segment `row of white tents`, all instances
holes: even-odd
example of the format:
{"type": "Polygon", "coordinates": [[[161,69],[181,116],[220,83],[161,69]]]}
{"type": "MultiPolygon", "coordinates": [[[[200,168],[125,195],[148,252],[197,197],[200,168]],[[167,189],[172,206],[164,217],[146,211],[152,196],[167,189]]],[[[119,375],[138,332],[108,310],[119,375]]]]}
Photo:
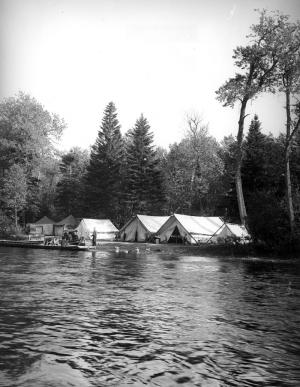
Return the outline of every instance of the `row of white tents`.
{"type": "Polygon", "coordinates": [[[246,228],[237,224],[226,223],[219,217],[201,217],[178,214],[174,214],[170,216],[164,217],[141,215],[137,215],[124,225],[119,231],[119,236],[122,241],[137,241],[144,242],[154,237],[159,241],[163,243],[180,243],[185,242],[189,244],[197,244],[202,243],[223,241],[227,238],[238,238],[244,240],[251,238],[246,228]]]}
{"type": "Polygon", "coordinates": [[[44,235],[51,235],[62,236],[65,231],[72,230],[76,230],[78,234],[79,238],[90,239],[95,230],[97,234],[97,240],[118,240],[130,242],[138,242],[155,241],[165,243],[182,243],[195,244],[211,242],[215,243],[224,241],[228,238],[238,238],[242,240],[246,240],[250,238],[249,234],[244,226],[224,222],[220,217],[201,217],[178,214],[174,214],[170,216],[159,216],[137,215],[131,219],[119,230],[115,227],[109,219],[89,219],[85,218],[78,220],[71,215],[59,222],[55,222],[45,216],[37,222],[30,225],[31,232],[37,232],[44,235]]]}

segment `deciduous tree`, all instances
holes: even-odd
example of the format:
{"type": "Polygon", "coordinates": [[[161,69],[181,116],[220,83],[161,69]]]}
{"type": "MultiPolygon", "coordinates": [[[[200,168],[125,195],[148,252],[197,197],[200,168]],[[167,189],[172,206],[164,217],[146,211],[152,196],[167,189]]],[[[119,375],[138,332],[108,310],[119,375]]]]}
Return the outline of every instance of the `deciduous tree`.
{"type": "Polygon", "coordinates": [[[238,126],[237,139],[236,170],[235,175],[236,189],[241,223],[245,224],[247,215],[243,192],[241,172],[243,155],[242,148],[244,126],[244,122],[246,115],[246,110],[248,102],[253,99],[260,93],[267,90],[272,92],[274,88],[275,71],[279,61],[280,43],[274,40],[274,35],[280,28],[281,24],[285,22],[286,17],[280,14],[269,16],[264,9],[260,14],[260,18],[259,23],[251,26],[250,44],[244,47],[237,47],[234,51],[233,59],[235,64],[240,70],[234,77],[229,79],[217,92],[217,99],[226,106],[234,106],[237,101],[240,105],[240,110],[238,126]]]}
{"type": "Polygon", "coordinates": [[[56,188],[56,198],[55,202],[56,210],[60,217],[66,216],[72,214],[76,217],[83,217],[83,210],[85,206],[84,183],[84,179],[89,159],[88,151],[75,147],[68,152],[62,155],[60,166],[60,178],[56,188]]]}
{"type": "Polygon", "coordinates": [[[1,200],[5,207],[12,212],[14,218],[16,230],[18,227],[18,215],[19,211],[23,210],[26,204],[27,187],[26,176],[23,168],[19,164],[14,164],[7,170],[5,176],[2,180],[1,200]]]}
{"type": "Polygon", "coordinates": [[[187,115],[187,130],[184,139],[178,144],[171,145],[165,161],[165,172],[166,190],[168,201],[169,212],[186,212],[192,214],[198,214],[205,215],[215,213],[219,194],[220,194],[218,180],[221,176],[223,171],[223,163],[218,153],[219,146],[214,138],[209,135],[208,128],[197,114],[187,115]]]}
{"type": "Polygon", "coordinates": [[[50,113],[36,100],[27,94],[20,92],[17,97],[7,98],[0,105],[0,166],[2,173],[13,164],[23,165],[27,172],[39,168],[45,158],[53,153],[54,149],[55,140],[59,139],[66,125],[58,115],[50,113]]]}
{"type": "Polygon", "coordinates": [[[50,171],[52,165],[55,164],[55,145],[66,126],[64,122],[58,115],[50,113],[35,99],[27,94],[20,92],[17,96],[5,99],[0,104],[0,176],[6,176],[11,167],[17,165],[23,172],[26,178],[27,196],[25,212],[29,212],[29,216],[34,216],[46,204],[43,198],[49,193],[48,189],[44,190],[42,189],[50,184],[43,184],[47,178],[45,171],[50,171]]]}
{"type": "Polygon", "coordinates": [[[300,124],[299,115],[300,99],[299,101],[300,85],[300,22],[291,23],[286,15],[285,19],[280,28],[274,36],[274,39],[281,42],[281,49],[279,57],[279,64],[277,70],[279,90],[285,94],[286,124],[285,149],[285,169],[286,191],[286,200],[289,218],[291,237],[294,238],[295,228],[295,219],[293,202],[293,198],[291,178],[290,161],[291,148],[296,134],[299,129],[300,124]]]}

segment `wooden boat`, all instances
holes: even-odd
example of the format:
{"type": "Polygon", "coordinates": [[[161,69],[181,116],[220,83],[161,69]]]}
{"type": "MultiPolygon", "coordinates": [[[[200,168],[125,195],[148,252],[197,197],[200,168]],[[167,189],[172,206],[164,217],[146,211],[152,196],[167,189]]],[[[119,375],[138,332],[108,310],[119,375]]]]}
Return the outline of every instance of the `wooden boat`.
{"type": "Polygon", "coordinates": [[[0,246],[10,247],[31,248],[38,249],[57,250],[78,251],[87,251],[91,249],[93,247],[88,246],[74,245],[60,246],[62,245],[46,245],[40,242],[36,241],[18,241],[4,240],[0,240],[0,246]]]}

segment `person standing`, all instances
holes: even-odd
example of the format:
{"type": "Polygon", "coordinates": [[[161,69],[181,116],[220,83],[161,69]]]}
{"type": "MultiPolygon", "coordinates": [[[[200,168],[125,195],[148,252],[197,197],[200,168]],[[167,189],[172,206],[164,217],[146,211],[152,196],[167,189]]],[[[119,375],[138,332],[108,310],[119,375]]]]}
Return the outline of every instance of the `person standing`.
{"type": "Polygon", "coordinates": [[[92,236],[92,245],[95,246],[96,246],[97,237],[97,233],[95,228],[94,228],[92,236]]]}

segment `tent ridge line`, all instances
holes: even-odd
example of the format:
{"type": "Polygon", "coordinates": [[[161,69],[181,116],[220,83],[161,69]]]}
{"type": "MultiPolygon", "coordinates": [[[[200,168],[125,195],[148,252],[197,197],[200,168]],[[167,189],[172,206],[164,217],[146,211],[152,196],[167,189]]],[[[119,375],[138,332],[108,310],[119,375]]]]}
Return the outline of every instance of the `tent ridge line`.
{"type": "Polygon", "coordinates": [[[224,225],[227,226],[225,222],[223,222],[223,223],[216,231],[206,242],[207,244],[217,233],[224,225]]]}

